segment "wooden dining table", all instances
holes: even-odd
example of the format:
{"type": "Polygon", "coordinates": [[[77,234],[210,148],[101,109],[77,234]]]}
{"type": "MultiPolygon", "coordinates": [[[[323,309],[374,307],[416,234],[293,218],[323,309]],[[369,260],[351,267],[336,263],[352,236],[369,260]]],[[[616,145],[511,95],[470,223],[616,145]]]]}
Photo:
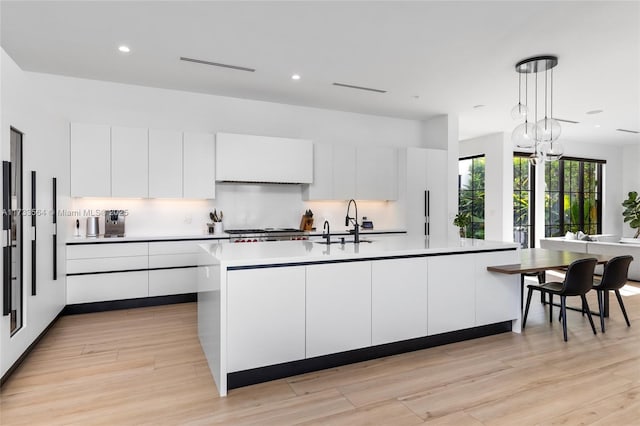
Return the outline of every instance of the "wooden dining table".
{"type": "MultiPolygon", "coordinates": [[[[558,270],[567,268],[573,262],[577,260],[589,258],[595,258],[598,264],[604,264],[610,260],[612,256],[573,252],[569,251],[554,250],[538,248],[520,249],[520,263],[516,264],[489,266],[487,268],[488,271],[512,275],[517,274],[521,274],[521,306],[522,304],[524,289],[524,275],[539,274],[551,270],[558,270]]],[[[608,316],[609,307],[608,292],[605,292],[604,315],[608,316]]],[[[576,308],[566,307],[570,309],[581,311],[581,308],[576,308]]],[[[542,293],[542,303],[547,303],[542,293]]]]}

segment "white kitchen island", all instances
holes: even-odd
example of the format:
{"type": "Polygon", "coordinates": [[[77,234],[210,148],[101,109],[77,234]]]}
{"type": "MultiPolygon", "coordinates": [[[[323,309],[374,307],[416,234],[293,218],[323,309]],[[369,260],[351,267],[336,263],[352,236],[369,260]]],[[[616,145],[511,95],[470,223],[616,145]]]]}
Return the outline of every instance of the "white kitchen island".
{"type": "Polygon", "coordinates": [[[247,244],[215,243],[201,245],[198,270],[198,321],[199,337],[221,397],[232,388],[335,366],[507,331],[520,332],[520,310],[519,277],[487,272],[486,266],[519,263],[518,244],[471,240],[434,241],[414,240],[405,237],[380,238],[378,241],[327,245],[309,241],[264,242],[247,244]]]}

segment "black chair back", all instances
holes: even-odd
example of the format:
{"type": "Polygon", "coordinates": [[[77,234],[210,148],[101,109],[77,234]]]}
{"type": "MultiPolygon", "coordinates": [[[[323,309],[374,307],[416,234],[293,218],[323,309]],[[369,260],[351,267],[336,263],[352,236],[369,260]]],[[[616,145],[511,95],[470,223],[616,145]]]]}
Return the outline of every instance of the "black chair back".
{"type": "Polygon", "coordinates": [[[628,271],[631,261],[633,261],[633,257],[629,255],[624,255],[615,257],[609,260],[605,265],[601,282],[597,289],[608,290],[618,290],[628,281],[628,271]]]}
{"type": "Polygon", "coordinates": [[[570,296],[584,295],[593,287],[593,276],[597,260],[594,258],[588,258],[577,260],[570,264],[567,270],[561,295],[570,296]]]}

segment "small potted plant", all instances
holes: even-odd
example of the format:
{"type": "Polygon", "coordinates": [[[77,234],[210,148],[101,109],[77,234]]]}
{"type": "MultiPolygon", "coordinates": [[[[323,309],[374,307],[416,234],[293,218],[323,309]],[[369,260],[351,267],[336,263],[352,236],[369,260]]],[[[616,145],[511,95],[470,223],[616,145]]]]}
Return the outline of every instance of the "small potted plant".
{"type": "Polygon", "coordinates": [[[223,226],[222,221],[223,217],[223,213],[221,210],[219,213],[215,210],[209,214],[210,218],[213,222],[208,224],[209,229],[209,233],[219,234],[223,234],[223,226]]]}
{"type": "Polygon", "coordinates": [[[622,214],[623,214],[624,222],[629,222],[630,228],[637,230],[633,238],[638,238],[640,235],[640,198],[638,198],[638,193],[634,191],[628,193],[628,198],[623,201],[622,205],[625,209],[622,214]]]}
{"type": "Polygon", "coordinates": [[[459,228],[460,237],[465,238],[466,236],[466,230],[468,226],[471,222],[471,216],[469,213],[459,212],[454,219],[453,224],[459,228]]]}

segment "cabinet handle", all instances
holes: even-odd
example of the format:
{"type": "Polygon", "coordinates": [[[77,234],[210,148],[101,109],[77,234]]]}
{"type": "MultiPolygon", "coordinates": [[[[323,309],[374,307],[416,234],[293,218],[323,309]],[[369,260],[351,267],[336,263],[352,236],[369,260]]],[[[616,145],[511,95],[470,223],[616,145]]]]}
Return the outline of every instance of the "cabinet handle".
{"type": "Polygon", "coordinates": [[[2,308],[3,316],[9,315],[11,308],[11,220],[10,198],[11,194],[11,179],[10,172],[11,166],[10,162],[2,161],[3,187],[2,201],[3,207],[3,219],[2,224],[4,241],[2,249],[3,255],[3,306],[2,308]]]}
{"type": "Polygon", "coordinates": [[[53,245],[52,249],[53,263],[53,280],[57,280],[57,178],[53,176],[52,181],[52,208],[53,206],[52,220],[54,225],[53,228],[52,243],[53,245]]]}
{"type": "Polygon", "coordinates": [[[32,231],[31,244],[31,295],[36,297],[37,293],[36,262],[36,226],[37,226],[36,219],[36,172],[31,170],[31,215],[32,213],[31,220],[32,231]]]}

